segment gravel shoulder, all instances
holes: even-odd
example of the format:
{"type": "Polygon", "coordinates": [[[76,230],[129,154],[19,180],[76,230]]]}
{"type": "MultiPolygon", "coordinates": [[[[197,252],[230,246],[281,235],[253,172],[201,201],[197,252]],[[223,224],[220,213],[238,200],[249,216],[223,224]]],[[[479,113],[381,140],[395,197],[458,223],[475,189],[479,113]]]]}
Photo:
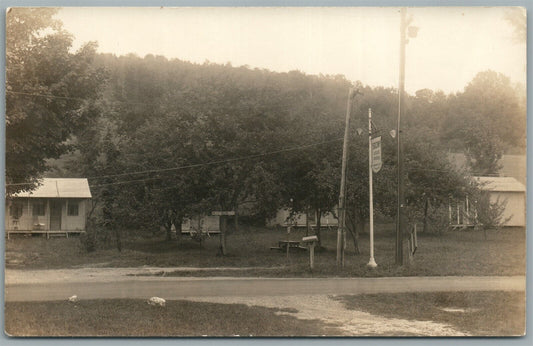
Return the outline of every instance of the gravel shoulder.
{"type": "Polygon", "coordinates": [[[337,328],[340,332],[340,336],[439,336],[443,337],[450,336],[468,336],[468,334],[458,330],[449,325],[430,321],[422,321],[382,317],[365,312],[348,309],[333,296],[321,295],[299,295],[292,296],[224,297],[197,297],[187,299],[192,301],[228,304],[244,304],[248,306],[256,306],[280,309],[279,315],[286,315],[295,317],[301,320],[318,320],[327,325],[337,328]]]}

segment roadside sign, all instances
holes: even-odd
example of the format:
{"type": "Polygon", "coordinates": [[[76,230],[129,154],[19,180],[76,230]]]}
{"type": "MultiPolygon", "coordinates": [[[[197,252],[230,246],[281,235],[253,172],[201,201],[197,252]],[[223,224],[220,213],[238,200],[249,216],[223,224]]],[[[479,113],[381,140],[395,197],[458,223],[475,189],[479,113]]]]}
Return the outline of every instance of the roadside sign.
{"type": "Polygon", "coordinates": [[[372,138],[371,142],[372,144],[372,169],[374,173],[378,173],[381,169],[382,168],[381,149],[381,136],[377,136],[379,137],[372,138]]]}

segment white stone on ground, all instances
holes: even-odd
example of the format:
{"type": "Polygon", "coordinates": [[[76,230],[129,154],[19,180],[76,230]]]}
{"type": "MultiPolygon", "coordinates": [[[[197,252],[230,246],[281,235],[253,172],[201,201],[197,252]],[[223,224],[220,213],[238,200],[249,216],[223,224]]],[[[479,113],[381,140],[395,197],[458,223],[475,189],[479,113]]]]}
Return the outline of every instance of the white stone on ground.
{"type": "Polygon", "coordinates": [[[152,297],[148,300],[148,304],[156,306],[165,306],[166,302],[165,299],[158,297],[152,297]]]}

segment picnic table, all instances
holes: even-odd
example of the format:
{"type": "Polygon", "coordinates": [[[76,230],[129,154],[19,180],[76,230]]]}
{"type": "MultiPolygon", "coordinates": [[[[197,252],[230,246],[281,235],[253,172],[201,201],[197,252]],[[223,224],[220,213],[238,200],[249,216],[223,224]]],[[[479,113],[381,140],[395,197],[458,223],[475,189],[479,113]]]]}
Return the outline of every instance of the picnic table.
{"type": "Polygon", "coordinates": [[[277,247],[272,247],[269,249],[274,250],[280,250],[286,251],[288,246],[290,251],[291,248],[292,249],[307,250],[307,247],[301,246],[301,242],[299,241],[284,240],[280,240],[277,247]]]}

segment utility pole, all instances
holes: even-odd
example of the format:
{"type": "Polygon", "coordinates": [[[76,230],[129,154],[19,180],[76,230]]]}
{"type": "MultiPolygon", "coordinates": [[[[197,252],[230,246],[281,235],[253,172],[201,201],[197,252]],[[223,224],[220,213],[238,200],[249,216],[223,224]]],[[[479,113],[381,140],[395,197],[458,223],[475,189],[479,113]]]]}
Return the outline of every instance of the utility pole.
{"type": "Polygon", "coordinates": [[[397,186],[397,205],[396,228],[396,242],[395,263],[398,265],[403,265],[403,211],[405,201],[404,197],[403,170],[403,149],[401,139],[401,121],[403,109],[405,82],[405,50],[407,42],[406,33],[407,26],[406,17],[406,8],[401,8],[400,12],[401,16],[400,29],[400,52],[399,75],[399,87],[398,108],[397,131],[397,163],[398,167],[397,186]]]}
{"type": "Polygon", "coordinates": [[[353,86],[351,87],[348,96],[345,124],[345,129],[343,145],[341,176],[341,183],[340,187],[338,211],[339,215],[339,223],[337,235],[337,254],[336,261],[337,267],[341,266],[344,267],[344,249],[346,220],[345,213],[346,172],[348,151],[349,130],[350,124],[350,117],[352,100],[355,94],[353,86]]]}

